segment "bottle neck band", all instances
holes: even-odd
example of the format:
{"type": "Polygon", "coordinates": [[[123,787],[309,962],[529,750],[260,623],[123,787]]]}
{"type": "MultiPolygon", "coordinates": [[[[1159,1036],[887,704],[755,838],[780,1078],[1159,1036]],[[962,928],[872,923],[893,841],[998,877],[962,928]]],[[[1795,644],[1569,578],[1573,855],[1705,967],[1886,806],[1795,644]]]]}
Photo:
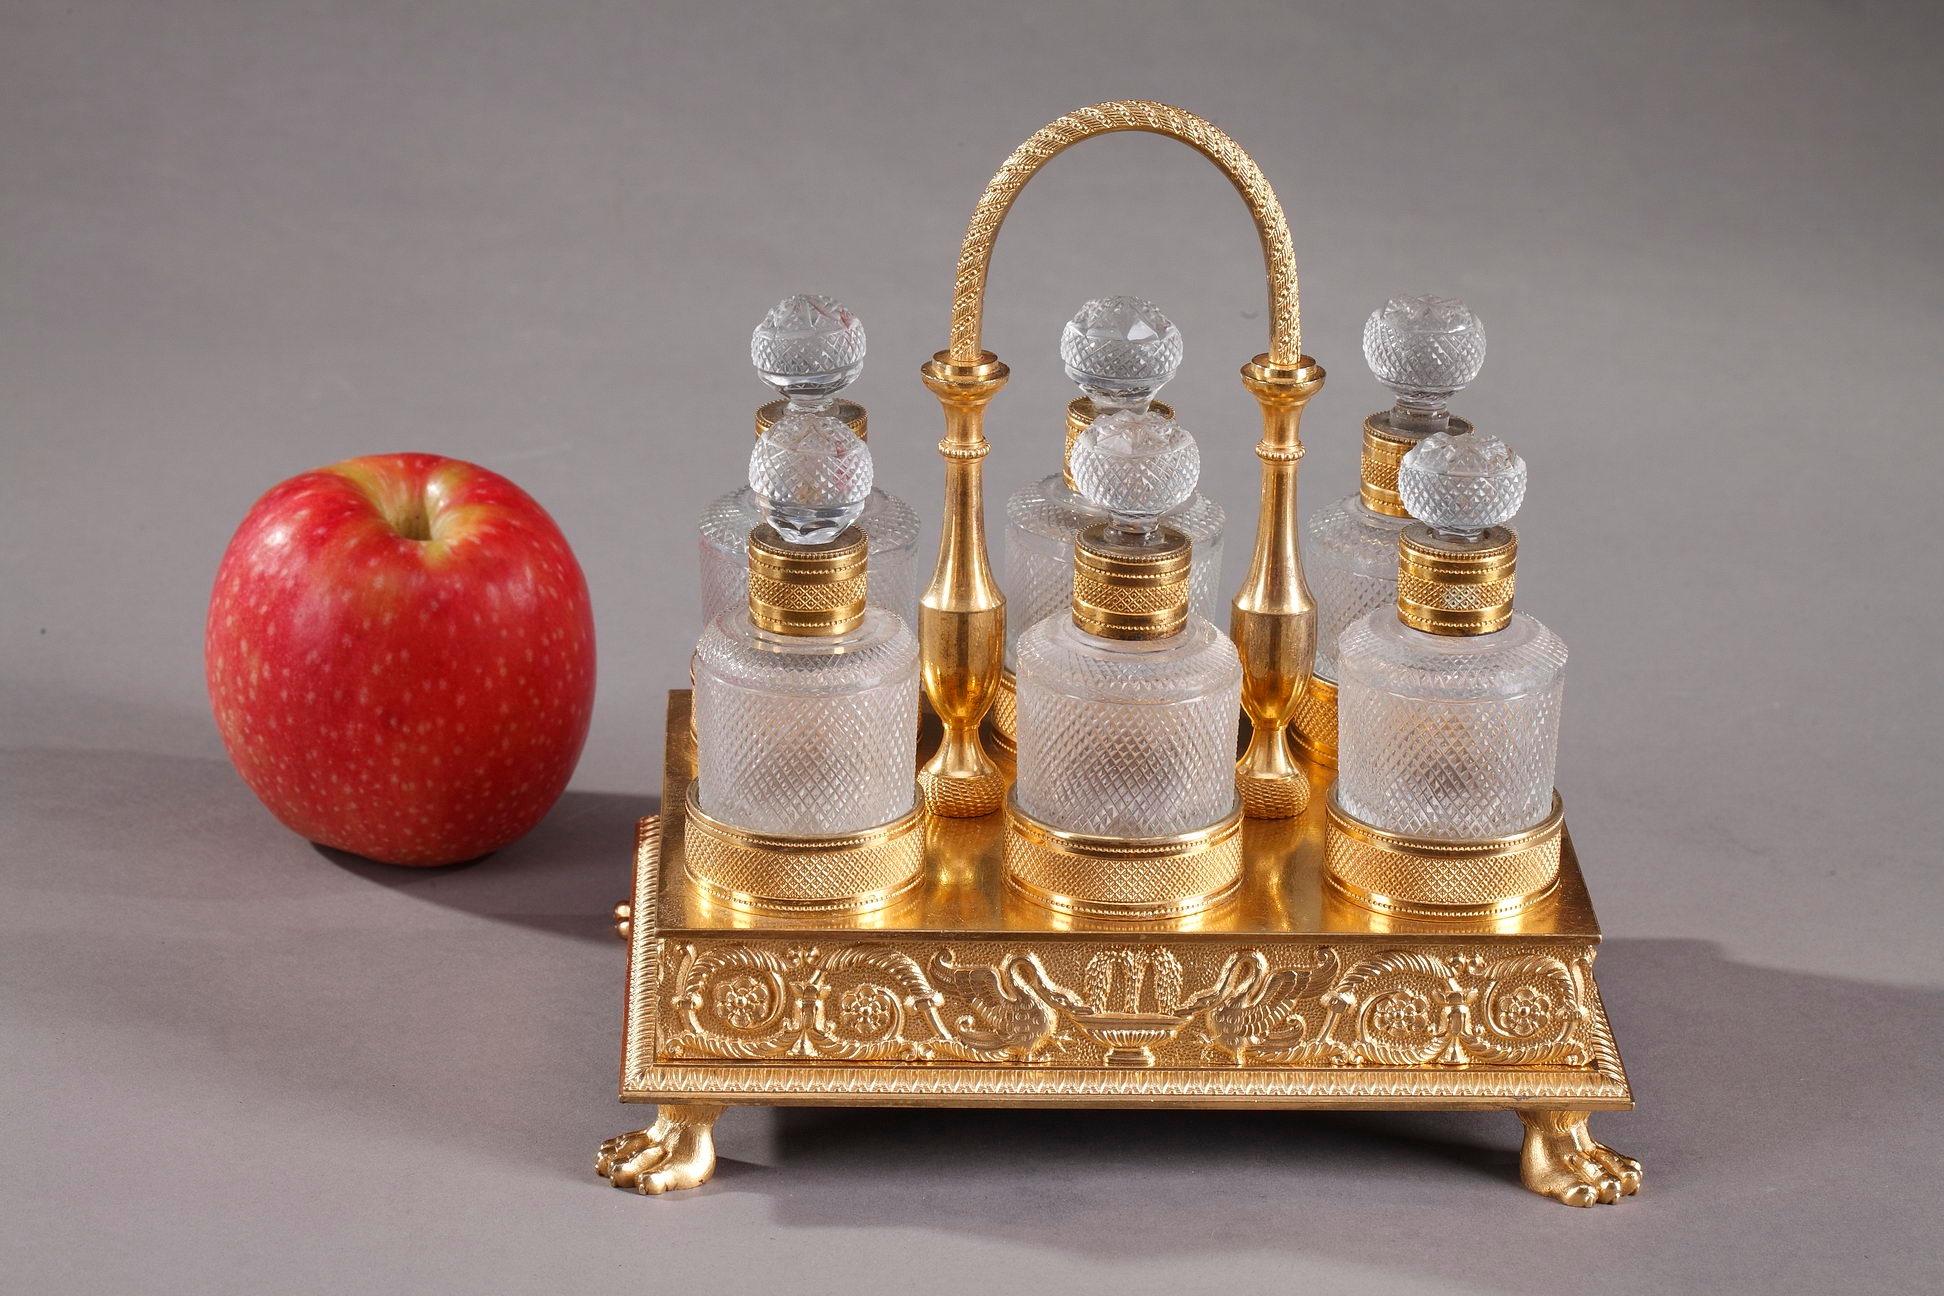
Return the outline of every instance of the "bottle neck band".
{"type": "Polygon", "coordinates": [[[1072,612],[1075,624],[1084,632],[1108,639],[1141,640],[1165,638],[1181,631],[1188,617],[1192,545],[1180,531],[1161,526],[1155,543],[1130,543],[1118,538],[1109,523],[1097,523],[1083,531],[1075,544],[1072,612]]]}
{"type": "Polygon", "coordinates": [[[1488,528],[1472,541],[1437,534],[1422,523],[1414,522],[1400,533],[1397,597],[1398,616],[1407,626],[1436,635],[1468,636],[1492,633],[1508,624],[1512,615],[1517,549],[1517,534],[1503,526],[1488,528]]]}
{"type": "MultiPolygon", "coordinates": [[[[868,422],[866,408],[852,401],[839,399],[832,401],[825,412],[841,421],[862,440],[868,442],[868,422]]],[[[791,404],[783,398],[761,405],[754,414],[755,436],[759,438],[789,410],[791,404]]]]}
{"type": "MultiPolygon", "coordinates": [[[[1365,506],[1376,513],[1399,518],[1409,516],[1398,493],[1398,469],[1404,457],[1428,432],[1403,430],[1393,427],[1391,410],[1371,414],[1364,420],[1360,498],[1365,506]]],[[[1444,430],[1455,436],[1471,432],[1475,429],[1469,421],[1453,416],[1444,430]]]]}
{"type": "Polygon", "coordinates": [[[790,637],[832,637],[854,631],[864,620],[868,554],[866,538],[858,528],[850,527],[833,540],[822,545],[796,545],[786,542],[767,522],[753,529],[748,540],[748,604],[751,621],[761,631],[790,637]]]}

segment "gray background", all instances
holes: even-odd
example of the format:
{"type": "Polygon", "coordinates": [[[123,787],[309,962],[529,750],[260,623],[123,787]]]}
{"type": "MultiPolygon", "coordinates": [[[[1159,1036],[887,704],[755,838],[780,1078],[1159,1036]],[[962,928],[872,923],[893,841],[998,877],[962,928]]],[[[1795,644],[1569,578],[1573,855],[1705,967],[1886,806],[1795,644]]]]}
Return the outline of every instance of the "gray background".
{"type": "MultiPolygon", "coordinates": [[[[0,818],[0,1285],[19,1290],[564,1290],[606,1280],[678,1290],[1373,1290],[1935,1289],[1944,941],[1939,941],[1940,580],[1923,528],[1937,503],[1944,106],[1935,7],[1862,2],[1693,5],[796,4],[771,10],[630,5],[7,3],[0,7],[0,727],[6,770],[0,818]],[[1307,416],[1306,505],[1352,489],[1361,416],[1384,403],[1357,350],[1362,318],[1393,291],[1462,294],[1488,322],[1491,358],[1460,410],[1516,443],[1532,464],[1519,597],[1574,647],[1561,780],[1608,933],[1602,978],[1642,1106],[1595,1129],[1648,1164],[1647,1193],[1617,1209],[1569,1213],[1516,1189],[1510,1116],[734,1112],[722,1121],[718,1178],[688,1198],[638,1201],[591,1176],[594,1144],[647,1113],[613,1104],[622,959],[602,915],[625,891],[629,823],[652,805],[663,705],[696,632],[691,516],[741,474],[758,386],[745,365],[748,328],[785,291],[834,291],[867,318],[872,358],[862,381],[882,483],[936,514],[938,414],[915,369],[944,339],[954,249],[981,185],[1014,143],[1070,106],[1117,95],[1163,97],[1215,118],[1255,154],[1286,202],[1301,262],[1306,346],[1332,373],[1307,416]],[[602,650],[599,708],[573,790],[531,838],[474,867],[417,874],[326,857],[278,827],[228,769],[206,708],[200,620],[218,554],[252,499],[285,475],[359,452],[447,451],[507,472],[560,519],[592,583],[602,650]]],[[[986,340],[1016,372],[991,414],[993,500],[1057,462],[1059,322],[1087,295],[1139,290],[1182,323],[1190,357],[1170,396],[1205,445],[1205,486],[1231,509],[1230,585],[1247,557],[1254,411],[1234,372],[1264,341],[1260,256],[1235,195],[1185,148],[1121,135],[1065,156],[1019,201],[995,260],[986,340]]]]}

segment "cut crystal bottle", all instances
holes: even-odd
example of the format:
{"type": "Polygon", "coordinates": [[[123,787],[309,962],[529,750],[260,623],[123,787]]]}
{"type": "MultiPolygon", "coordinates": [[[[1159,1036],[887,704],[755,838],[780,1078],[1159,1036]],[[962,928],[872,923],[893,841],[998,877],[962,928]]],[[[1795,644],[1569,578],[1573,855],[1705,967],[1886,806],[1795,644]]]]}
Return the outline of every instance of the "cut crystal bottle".
{"type": "Polygon", "coordinates": [[[1306,526],[1304,565],[1318,601],[1318,627],[1314,675],[1331,683],[1338,681],[1337,648],[1341,633],[1372,610],[1392,606],[1396,593],[1398,536],[1411,520],[1397,494],[1397,468],[1405,452],[1434,432],[1468,433],[1472,425],[1448,414],[1449,399],[1477,378],[1485,356],[1485,332],[1477,317],[1457,299],[1417,296],[1394,298],[1370,315],[1363,332],[1364,356],[1375,377],[1395,394],[1393,408],[1370,415],[1365,421],[1360,490],[1310,514],[1306,526]]]}
{"type": "Polygon", "coordinates": [[[1016,797],[1021,811],[1053,829],[1093,835],[1144,838],[1192,832],[1222,821],[1236,810],[1234,771],[1241,683],[1240,660],[1229,638],[1190,606],[1192,545],[1171,522],[1194,491],[1199,457],[1192,435],[1154,410],[1124,410],[1099,417],[1076,439],[1071,458],[1075,480],[1100,517],[1075,540],[1069,605],[1030,626],[1017,642],[1018,724],[1016,797]]]}
{"type": "Polygon", "coordinates": [[[1502,442],[1481,433],[1428,435],[1405,456],[1399,471],[1399,494],[1413,519],[1398,541],[1398,585],[1395,606],[1372,610],[1343,633],[1339,655],[1339,806],[1350,815],[1383,831],[1441,840],[1474,841],[1519,833],[1541,823],[1551,812],[1567,649],[1559,637],[1531,616],[1511,611],[1516,535],[1504,525],[1516,512],[1525,492],[1526,464],[1502,442]]]}
{"type": "Polygon", "coordinates": [[[749,487],[763,520],[747,538],[746,603],[720,611],[704,630],[694,657],[698,804],[710,817],[742,829],[796,835],[855,832],[896,820],[914,808],[919,647],[910,628],[897,613],[866,604],[868,545],[856,523],[871,496],[873,471],[868,447],[836,417],[806,410],[784,413],[751,452],[749,487]]]}
{"type": "MultiPolygon", "coordinates": [[[[1167,418],[1174,412],[1153,399],[1180,367],[1183,349],[1180,330],[1152,303],[1126,295],[1088,301],[1065,326],[1059,347],[1066,373],[1084,394],[1067,407],[1067,449],[1069,457],[1078,438],[1097,417],[1116,412],[1141,413],[1153,406],[1167,418]]],[[[1006,668],[1015,668],[1018,640],[1027,628],[1065,607],[1071,594],[1074,541],[1083,530],[1107,516],[1077,489],[1068,465],[1061,470],[1020,488],[1008,497],[1004,556],[1007,609],[1006,668]]],[[[1194,490],[1166,515],[1165,522],[1188,538],[1194,548],[1190,584],[1192,604],[1204,616],[1214,620],[1221,615],[1220,575],[1225,516],[1220,506],[1194,490]]]]}
{"type": "MultiPolygon", "coordinates": [[[[840,419],[862,438],[867,428],[864,408],[840,396],[862,371],[867,341],[861,320],[840,303],[823,295],[796,294],[778,303],[753,330],[750,354],[758,375],[782,397],[757,410],[756,431],[759,439],[787,413],[822,413],[840,419]]],[[[917,584],[916,548],[919,526],[916,514],[903,500],[874,487],[856,523],[867,538],[869,554],[868,601],[911,622],[916,616],[917,584]]],[[[703,611],[706,623],[726,609],[741,608],[745,596],[748,566],[746,545],[750,532],[764,520],[759,503],[746,485],[715,500],[705,509],[698,523],[703,611]]]]}

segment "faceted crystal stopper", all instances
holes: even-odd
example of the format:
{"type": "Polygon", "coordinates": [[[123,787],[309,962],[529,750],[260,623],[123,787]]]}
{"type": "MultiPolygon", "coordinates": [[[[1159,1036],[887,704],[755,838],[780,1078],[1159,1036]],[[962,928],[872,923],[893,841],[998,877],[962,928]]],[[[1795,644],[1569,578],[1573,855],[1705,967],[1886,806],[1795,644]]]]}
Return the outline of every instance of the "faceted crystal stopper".
{"type": "Polygon", "coordinates": [[[1198,478],[1199,454],[1195,439],[1184,428],[1152,411],[1138,412],[1121,410],[1099,417],[1082,432],[1074,444],[1070,461],[1074,480],[1082,496],[1111,514],[1117,527],[1145,537],[1154,534],[1161,516],[1181,506],[1194,491],[1198,478]]]}
{"type": "Polygon", "coordinates": [[[866,352],[866,335],[861,321],[836,299],[821,294],[794,294],[775,305],[751,334],[751,359],[761,378],[800,409],[820,409],[859,376],[866,352]]]}
{"type": "Polygon", "coordinates": [[[748,482],[766,519],[787,542],[811,545],[828,543],[857,521],[872,490],[874,464],[867,445],[839,420],[828,415],[794,410],[785,413],[757,440],[750,456],[748,482]]]}
{"type": "Polygon", "coordinates": [[[1502,524],[1514,516],[1522,503],[1527,481],[1526,463],[1498,438],[1475,432],[1455,436],[1441,432],[1426,437],[1404,456],[1398,471],[1398,492],[1409,514],[1442,535],[1473,540],[1487,528],[1502,524]]]}
{"type": "Polygon", "coordinates": [[[1398,410],[1407,425],[1430,419],[1442,427],[1449,398],[1476,379],[1486,354],[1486,337],[1480,319],[1458,299],[1426,295],[1394,297],[1369,317],[1364,328],[1363,347],[1366,360],[1375,377],[1395,393],[1398,410]]]}
{"type": "Polygon", "coordinates": [[[1102,415],[1117,410],[1145,410],[1152,398],[1177,372],[1184,352],[1180,330],[1152,303],[1134,296],[1115,296],[1088,301],[1064,327],[1060,350],[1067,375],[1093,402],[1102,415]]]}

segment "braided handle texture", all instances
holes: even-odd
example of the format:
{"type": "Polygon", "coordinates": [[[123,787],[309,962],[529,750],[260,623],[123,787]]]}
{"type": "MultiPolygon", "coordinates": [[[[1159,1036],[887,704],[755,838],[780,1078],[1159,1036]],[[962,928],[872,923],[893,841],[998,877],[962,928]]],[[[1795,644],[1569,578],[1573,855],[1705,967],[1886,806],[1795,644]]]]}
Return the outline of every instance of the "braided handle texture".
{"type": "Polygon", "coordinates": [[[970,221],[958,261],[950,334],[950,359],[957,364],[975,364],[981,353],[982,308],[990,260],[999,229],[1016,196],[1037,171],[1059,153],[1092,136],[1127,131],[1154,133],[1180,141],[1202,154],[1224,172],[1248,205],[1258,230],[1267,269],[1270,315],[1269,360],[1275,366],[1294,367],[1302,354],[1297,271],[1287,221],[1273,188],[1249,155],[1218,127],[1191,112],[1155,101],[1109,101],[1076,110],[1043,127],[1013,152],[987,186],[970,221]]]}

